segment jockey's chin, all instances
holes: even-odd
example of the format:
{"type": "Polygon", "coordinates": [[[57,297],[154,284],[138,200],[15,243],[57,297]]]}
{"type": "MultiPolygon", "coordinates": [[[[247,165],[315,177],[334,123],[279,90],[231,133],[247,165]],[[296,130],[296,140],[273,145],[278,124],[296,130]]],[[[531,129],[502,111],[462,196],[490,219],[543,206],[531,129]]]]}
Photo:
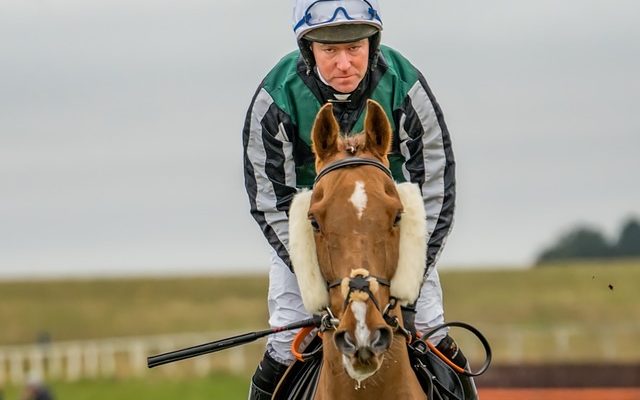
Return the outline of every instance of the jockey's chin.
{"type": "Polygon", "coordinates": [[[347,94],[352,92],[356,90],[361,81],[361,77],[357,75],[349,75],[351,76],[337,77],[330,80],[330,84],[332,88],[341,93],[347,94]]]}

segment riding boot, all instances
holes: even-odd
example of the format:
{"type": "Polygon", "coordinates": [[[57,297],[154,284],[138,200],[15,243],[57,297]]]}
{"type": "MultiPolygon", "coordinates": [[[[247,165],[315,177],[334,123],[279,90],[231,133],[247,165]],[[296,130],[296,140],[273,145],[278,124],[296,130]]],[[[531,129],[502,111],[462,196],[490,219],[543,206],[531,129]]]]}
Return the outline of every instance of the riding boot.
{"type": "MultiPolygon", "coordinates": [[[[455,364],[462,368],[468,369],[469,365],[468,361],[455,341],[448,335],[442,339],[436,347],[439,351],[455,364]]],[[[465,400],[478,400],[479,398],[473,377],[460,374],[458,374],[460,380],[462,384],[465,400]]]]}
{"type": "Polygon", "coordinates": [[[259,364],[252,378],[248,400],[270,400],[277,385],[284,374],[288,366],[278,362],[266,353],[259,364]]]}

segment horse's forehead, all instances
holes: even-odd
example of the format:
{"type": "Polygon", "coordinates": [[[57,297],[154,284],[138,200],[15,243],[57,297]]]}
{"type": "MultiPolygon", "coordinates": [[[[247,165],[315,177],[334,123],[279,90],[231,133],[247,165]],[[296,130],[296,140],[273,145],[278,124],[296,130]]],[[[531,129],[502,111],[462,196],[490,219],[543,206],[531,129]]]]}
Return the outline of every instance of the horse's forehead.
{"type": "Polygon", "coordinates": [[[337,180],[335,185],[328,181],[327,188],[320,201],[311,207],[318,216],[324,216],[323,221],[327,223],[326,227],[332,231],[351,232],[357,232],[362,233],[366,231],[374,235],[377,229],[381,229],[390,214],[394,213],[397,209],[402,208],[402,204],[398,198],[385,190],[385,183],[380,179],[368,179],[364,176],[351,180],[337,180]]]}
{"type": "Polygon", "coordinates": [[[366,190],[366,183],[362,180],[357,180],[354,184],[354,189],[352,194],[348,200],[353,206],[357,215],[358,219],[362,219],[367,206],[368,198],[366,190]]]}
{"type": "Polygon", "coordinates": [[[357,201],[366,201],[369,207],[384,206],[388,206],[393,204],[393,198],[398,196],[389,196],[390,193],[387,187],[386,176],[379,176],[376,170],[372,167],[363,169],[357,173],[350,173],[340,176],[339,174],[323,183],[323,196],[329,200],[327,206],[333,206],[339,203],[342,207],[345,200],[352,204],[357,201]]]}

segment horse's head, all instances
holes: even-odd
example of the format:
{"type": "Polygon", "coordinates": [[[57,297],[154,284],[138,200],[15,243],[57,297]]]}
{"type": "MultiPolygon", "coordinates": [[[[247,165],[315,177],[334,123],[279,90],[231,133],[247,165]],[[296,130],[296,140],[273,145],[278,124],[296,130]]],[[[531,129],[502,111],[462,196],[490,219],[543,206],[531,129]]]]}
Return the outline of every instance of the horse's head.
{"type": "Polygon", "coordinates": [[[413,302],[417,298],[422,281],[426,249],[424,209],[419,189],[413,184],[396,185],[391,176],[387,154],[391,145],[391,127],[382,107],[370,99],[367,105],[364,132],[350,137],[341,137],[330,103],[320,110],[313,127],[312,137],[318,175],[312,192],[304,192],[295,197],[290,212],[290,252],[305,306],[310,312],[317,313],[329,308],[340,321],[333,335],[333,342],[342,355],[342,364],[352,378],[361,381],[375,373],[381,366],[384,354],[391,345],[394,333],[388,321],[400,313],[395,309],[384,315],[383,311],[389,304],[413,302]]]}

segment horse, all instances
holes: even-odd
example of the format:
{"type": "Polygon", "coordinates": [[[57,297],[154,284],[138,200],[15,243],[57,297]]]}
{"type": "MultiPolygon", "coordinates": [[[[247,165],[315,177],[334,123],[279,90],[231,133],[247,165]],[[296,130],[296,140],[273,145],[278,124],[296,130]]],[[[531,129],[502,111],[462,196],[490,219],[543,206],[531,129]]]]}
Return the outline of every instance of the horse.
{"type": "Polygon", "coordinates": [[[396,184],[392,177],[387,156],[391,148],[392,130],[384,109],[372,99],[367,101],[363,133],[349,135],[341,134],[330,103],[323,106],[317,114],[312,130],[312,149],[315,155],[316,179],[312,190],[301,191],[294,197],[289,211],[290,255],[305,308],[311,313],[329,316],[333,326],[322,333],[322,363],[314,399],[427,399],[411,367],[407,347],[408,333],[403,329],[400,305],[412,303],[417,299],[423,280],[426,250],[426,218],[421,194],[417,185],[409,183],[396,184]]]}

